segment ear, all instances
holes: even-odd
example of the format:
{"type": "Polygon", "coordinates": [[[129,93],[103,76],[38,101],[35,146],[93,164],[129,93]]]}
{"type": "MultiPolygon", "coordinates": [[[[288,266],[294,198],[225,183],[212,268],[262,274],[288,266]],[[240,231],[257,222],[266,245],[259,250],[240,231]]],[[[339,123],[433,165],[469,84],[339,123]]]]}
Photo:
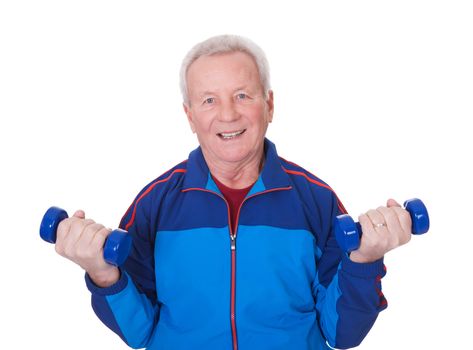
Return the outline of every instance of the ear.
{"type": "Polygon", "coordinates": [[[192,111],[191,107],[184,103],[183,104],[184,111],[187,116],[188,121],[190,126],[193,133],[195,133],[195,124],[194,126],[192,111]]]}
{"type": "Polygon", "coordinates": [[[271,123],[273,119],[274,105],[274,98],[273,91],[271,90],[268,91],[268,96],[265,102],[266,102],[267,107],[268,111],[268,123],[271,123]]]}

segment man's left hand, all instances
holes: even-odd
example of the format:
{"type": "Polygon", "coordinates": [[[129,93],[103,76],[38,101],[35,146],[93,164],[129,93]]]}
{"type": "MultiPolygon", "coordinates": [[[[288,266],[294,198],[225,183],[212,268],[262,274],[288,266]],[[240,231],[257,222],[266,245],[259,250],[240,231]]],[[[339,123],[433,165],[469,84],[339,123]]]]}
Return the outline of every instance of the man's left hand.
{"type": "Polygon", "coordinates": [[[381,206],[374,210],[370,210],[364,214],[362,214],[358,217],[363,233],[361,237],[360,245],[358,249],[351,252],[350,259],[355,262],[364,263],[373,262],[383,257],[388,251],[405,244],[409,242],[411,238],[411,231],[412,223],[409,213],[398,203],[394,199],[389,199],[386,206],[381,206]]]}

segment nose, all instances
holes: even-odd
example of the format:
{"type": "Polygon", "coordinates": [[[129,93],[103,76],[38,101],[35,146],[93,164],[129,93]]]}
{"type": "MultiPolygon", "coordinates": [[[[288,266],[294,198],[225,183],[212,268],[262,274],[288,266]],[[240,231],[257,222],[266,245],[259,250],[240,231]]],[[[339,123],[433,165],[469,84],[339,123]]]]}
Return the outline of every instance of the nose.
{"type": "Polygon", "coordinates": [[[238,119],[239,119],[239,113],[234,103],[234,101],[226,101],[221,104],[219,112],[219,120],[221,121],[228,122],[232,122],[238,119]]]}

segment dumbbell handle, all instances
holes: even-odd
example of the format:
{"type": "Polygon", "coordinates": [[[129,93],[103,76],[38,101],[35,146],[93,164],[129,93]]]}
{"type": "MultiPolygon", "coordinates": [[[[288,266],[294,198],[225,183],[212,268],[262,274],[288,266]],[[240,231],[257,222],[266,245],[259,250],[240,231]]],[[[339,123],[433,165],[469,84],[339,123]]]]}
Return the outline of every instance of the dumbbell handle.
{"type": "MultiPolygon", "coordinates": [[[[125,230],[117,229],[111,232],[104,243],[103,252],[104,260],[111,265],[118,266],[122,265],[128,256],[131,246],[131,237],[125,230]]],[[[41,238],[47,242],[52,243],[56,243],[57,233],[57,229],[60,222],[69,217],[66,211],[57,207],[51,207],[45,213],[41,222],[40,233],[41,238]]]]}
{"type": "MultiPolygon", "coordinates": [[[[336,217],[334,224],[336,240],[343,251],[348,252],[358,249],[362,232],[361,225],[357,222],[355,222],[349,215],[345,214],[336,217]]],[[[408,211],[411,217],[412,225],[412,234],[419,235],[427,232],[430,226],[430,222],[428,212],[423,202],[420,199],[414,198],[406,201],[404,204],[405,209],[408,211]]]]}

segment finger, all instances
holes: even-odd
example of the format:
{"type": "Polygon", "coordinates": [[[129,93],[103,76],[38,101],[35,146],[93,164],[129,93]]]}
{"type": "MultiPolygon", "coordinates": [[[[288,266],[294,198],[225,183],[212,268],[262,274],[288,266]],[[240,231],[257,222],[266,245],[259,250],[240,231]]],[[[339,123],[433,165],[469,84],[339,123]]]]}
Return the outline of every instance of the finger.
{"type": "Polygon", "coordinates": [[[401,204],[400,204],[395,200],[391,198],[387,200],[387,206],[388,208],[393,207],[401,207],[401,204]]]}
{"type": "Polygon", "coordinates": [[[379,257],[383,255],[386,251],[385,246],[388,241],[387,234],[388,236],[387,230],[385,226],[377,226],[377,224],[384,224],[384,218],[381,213],[380,213],[375,210],[369,210],[366,214],[359,217],[359,221],[362,227],[363,232],[360,243],[360,251],[367,255],[379,257]]]}
{"type": "Polygon", "coordinates": [[[384,244],[383,242],[387,241],[387,231],[386,227],[382,226],[378,227],[374,227],[373,220],[378,220],[374,222],[380,223],[385,222],[377,216],[381,216],[381,213],[374,213],[373,214],[374,210],[368,212],[365,214],[360,215],[358,219],[363,231],[361,237],[360,248],[363,246],[371,252],[375,249],[379,250],[379,246],[384,244]],[[371,215],[377,218],[373,219],[370,215],[371,215]]]}
{"type": "Polygon", "coordinates": [[[382,213],[377,210],[369,210],[366,214],[371,221],[372,224],[374,228],[377,228],[379,224],[386,224],[386,222],[384,216],[383,217],[382,213]]]}
{"type": "Polygon", "coordinates": [[[95,233],[93,240],[91,243],[96,244],[102,247],[104,245],[107,238],[110,234],[112,231],[112,229],[104,227],[103,228],[95,233]]]}
{"type": "Polygon", "coordinates": [[[110,228],[103,227],[103,228],[97,231],[94,235],[93,239],[92,239],[90,244],[97,253],[102,252],[105,241],[112,231],[110,228]]]}
{"type": "Polygon", "coordinates": [[[95,222],[92,220],[88,220],[82,219],[74,216],[61,221],[58,226],[57,233],[56,245],[65,245],[71,241],[75,241],[80,234],[83,228],[84,223],[87,225],[95,222]]]}
{"type": "Polygon", "coordinates": [[[371,232],[375,233],[372,220],[371,220],[367,214],[360,214],[358,218],[358,222],[359,222],[362,228],[363,233],[362,235],[362,239],[369,239],[369,236],[371,232]]]}
{"type": "Polygon", "coordinates": [[[102,224],[95,223],[85,227],[82,234],[76,244],[76,251],[79,258],[86,259],[96,259],[96,250],[93,246],[92,243],[94,240],[97,233],[105,228],[102,224]]]}
{"type": "Polygon", "coordinates": [[[380,207],[376,209],[383,215],[386,225],[385,230],[386,228],[387,238],[389,242],[389,246],[391,249],[400,245],[400,243],[405,241],[405,233],[399,221],[397,213],[394,209],[399,207],[393,207],[389,208],[385,207],[380,207]]]}
{"type": "Polygon", "coordinates": [[[71,228],[72,220],[70,218],[62,220],[60,223],[59,221],[58,227],[56,232],[56,236],[55,249],[58,254],[62,256],[65,256],[65,239],[68,235],[69,232],[71,228]]]}
{"type": "Polygon", "coordinates": [[[403,230],[400,223],[397,212],[393,209],[397,208],[402,210],[401,208],[397,207],[385,207],[381,206],[377,208],[377,212],[381,213],[384,219],[385,224],[389,231],[394,232],[400,231],[403,230]]]}
{"type": "Polygon", "coordinates": [[[85,212],[82,210],[78,210],[74,213],[73,217],[82,218],[80,219],[85,219],[85,212]]]}
{"type": "Polygon", "coordinates": [[[62,237],[62,243],[64,251],[67,256],[75,256],[75,247],[77,243],[80,239],[86,228],[91,225],[95,224],[95,221],[88,219],[81,219],[72,217],[71,219],[71,223],[69,231],[66,235],[62,237]]]}
{"type": "Polygon", "coordinates": [[[68,234],[67,235],[66,240],[69,242],[76,242],[80,237],[88,226],[95,224],[95,221],[91,219],[81,219],[73,217],[71,220],[70,230],[68,234]]]}
{"type": "Polygon", "coordinates": [[[412,220],[410,215],[405,209],[397,207],[393,207],[395,208],[392,208],[395,212],[397,214],[398,220],[402,229],[405,234],[406,242],[410,240],[411,239],[412,225],[412,220]]]}
{"type": "Polygon", "coordinates": [[[81,245],[85,246],[89,246],[95,238],[96,233],[101,230],[105,227],[101,224],[97,223],[93,223],[85,227],[82,234],[80,238],[80,241],[81,245]]]}

